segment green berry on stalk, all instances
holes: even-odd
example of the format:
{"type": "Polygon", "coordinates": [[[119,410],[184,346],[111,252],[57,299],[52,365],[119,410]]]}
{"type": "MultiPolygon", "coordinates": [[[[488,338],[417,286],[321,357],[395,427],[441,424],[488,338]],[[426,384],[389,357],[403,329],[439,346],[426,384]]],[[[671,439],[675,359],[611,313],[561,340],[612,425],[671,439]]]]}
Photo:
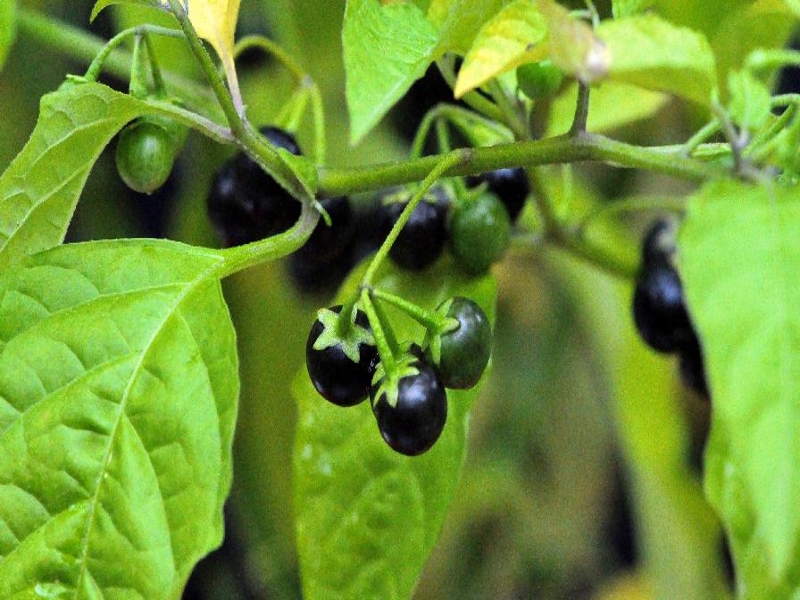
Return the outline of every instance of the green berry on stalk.
{"type": "Polygon", "coordinates": [[[470,299],[458,296],[445,301],[437,308],[437,312],[453,322],[452,326],[429,339],[428,353],[438,369],[441,380],[445,387],[455,389],[469,389],[476,385],[485,371],[491,354],[492,334],[489,319],[479,305],[470,299]]]}
{"type": "Polygon", "coordinates": [[[503,257],[510,243],[511,229],[509,214],[497,195],[490,192],[485,192],[474,198],[465,200],[456,206],[450,222],[450,247],[452,253],[462,267],[470,274],[481,275],[488,271],[491,265],[503,257]]]}
{"type": "Polygon", "coordinates": [[[166,181],[172,170],[175,157],[175,146],[171,134],[161,125],[143,117],[123,128],[119,136],[115,156],[118,173],[127,186],[137,192],[150,194],[162,186],[166,181]]]}
{"type": "Polygon", "coordinates": [[[539,62],[523,64],[517,68],[517,80],[519,89],[530,99],[535,100],[551,96],[559,90],[563,81],[564,75],[548,58],[539,62]]]}

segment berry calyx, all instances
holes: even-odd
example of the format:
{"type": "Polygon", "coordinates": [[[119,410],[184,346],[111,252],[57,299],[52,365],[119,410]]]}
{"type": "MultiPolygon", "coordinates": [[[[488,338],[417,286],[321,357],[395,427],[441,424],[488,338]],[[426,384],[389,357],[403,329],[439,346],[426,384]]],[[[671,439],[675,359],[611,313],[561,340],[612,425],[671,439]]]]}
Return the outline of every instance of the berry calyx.
{"type": "Polygon", "coordinates": [[[492,265],[503,257],[510,243],[511,226],[508,212],[495,193],[485,192],[474,198],[463,201],[454,209],[449,228],[451,252],[463,268],[469,273],[475,275],[484,274],[492,265]]]}
{"type": "Polygon", "coordinates": [[[376,418],[379,430],[385,442],[394,450],[405,455],[414,456],[424,453],[434,445],[443,430],[447,415],[447,398],[445,389],[441,382],[435,369],[422,359],[418,353],[409,352],[403,361],[398,363],[397,372],[388,376],[382,372],[382,367],[379,363],[376,375],[376,384],[372,385],[371,400],[373,413],[376,418]]]}
{"type": "Polygon", "coordinates": [[[149,194],[161,187],[166,181],[172,170],[175,157],[175,147],[169,132],[161,125],[145,118],[141,118],[126,126],[120,133],[115,155],[117,170],[120,176],[127,186],[137,192],[149,194]]]}
{"type": "Polygon", "coordinates": [[[437,313],[447,319],[452,325],[437,335],[429,336],[428,353],[437,367],[442,382],[447,388],[466,389],[474,387],[478,382],[486,369],[491,354],[492,334],[489,319],[479,305],[470,299],[458,296],[445,301],[437,309],[437,313]]]}
{"type": "Polygon", "coordinates": [[[322,396],[334,404],[341,406],[353,406],[360,403],[369,395],[374,364],[377,359],[377,351],[366,314],[360,310],[354,310],[351,305],[343,312],[342,304],[325,309],[320,310],[308,336],[306,347],[306,366],[313,385],[322,396]]]}

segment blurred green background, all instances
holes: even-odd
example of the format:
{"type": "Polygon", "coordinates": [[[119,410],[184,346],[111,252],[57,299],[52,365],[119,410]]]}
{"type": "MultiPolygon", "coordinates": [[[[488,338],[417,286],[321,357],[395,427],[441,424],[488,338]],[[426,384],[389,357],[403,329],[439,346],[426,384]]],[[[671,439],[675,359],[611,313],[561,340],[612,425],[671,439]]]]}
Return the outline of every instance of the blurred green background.
{"type": "MultiPolygon", "coordinates": [[[[500,291],[492,371],[473,415],[469,454],[461,486],[439,543],[419,583],[415,598],[567,599],[712,598],[727,596],[721,533],[701,495],[699,463],[708,417],[708,403],[681,388],[673,360],[655,356],[637,341],[629,315],[630,286],[556,251],[519,247],[496,269],[500,291]]],[[[224,546],[199,565],[185,598],[300,598],[292,519],[291,454],[296,410],[288,386],[302,364],[305,338],[315,310],[329,297],[299,292],[281,262],[236,275],[224,285],[240,343],[242,394],[235,446],[234,485],[228,508],[229,532],[224,546]]],[[[278,40],[312,75],[324,93],[330,164],[343,166],[402,158],[423,106],[438,98],[433,85],[422,86],[357,148],[348,147],[340,30],[345,0],[243,0],[238,34],[261,33],[278,40]]],[[[70,240],[160,235],[201,245],[218,245],[205,214],[205,197],[213,172],[232,152],[192,133],[165,189],[149,197],[128,192],[115,173],[112,148],[99,159],[82,197],[69,236],[70,240]]],[[[41,95],[56,88],[67,73],[82,73],[87,66],[33,42],[22,26],[0,80],[0,168],[4,168],[23,145],[34,124],[41,95]]],[[[595,167],[577,167],[573,190],[561,192],[564,206],[611,202],[624,195],[682,194],[684,185],[662,178],[595,167]]],[[[242,87],[252,122],[270,124],[291,92],[291,80],[275,61],[251,56],[240,63],[242,87]]],[[[20,1],[24,10],[39,10],[104,38],[144,17],[141,12],[113,7],[89,26],[90,0],[20,1]]],[[[668,102],[655,116],[614,133],[619,137],[651,143],[676,142],[688,136],[693,118],[691,108],[668,102]]],[[[163,67],[197,77],[191,58],[178,42],[162,41],[163,67]]],[[[638,238],[654,213],[616,228],[621,250],[630,257],[636,252],[638,238]]],[[[312,147],[310,121],[298,132],[301,146],[312,147]]],[[[562,179],[558,169],[543,173],[556,186],[562,179]]],[[[126,90],[125,82],[106,78],[107,83],[126,90]]]]}

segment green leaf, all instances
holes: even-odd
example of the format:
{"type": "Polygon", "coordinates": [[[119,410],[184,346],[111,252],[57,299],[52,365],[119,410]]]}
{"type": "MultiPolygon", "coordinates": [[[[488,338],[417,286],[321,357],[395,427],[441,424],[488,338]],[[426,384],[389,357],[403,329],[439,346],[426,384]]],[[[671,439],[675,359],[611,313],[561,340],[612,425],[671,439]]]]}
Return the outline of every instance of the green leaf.
{"type": "Polygon", "coordinates": [[[762,82],[758,80],[748,71],[731,71],[728,76],[728,86],[730,97],[729,107],[730,114],[736,124],[746,131],[753,133],[763,125],[771,115],[771,97],[769,89],[762,82]]]}
{"type": "Polygon", "coordinates": [[[5,60],[12,45],[15,37],[16,25],[16,0],[5,0],[0,5],[0,70],[2,70],[5,60]]]}
{"type": "Polygon", "coordinates": [[[614,18],[620,18],[644,12],[654,4],[655,0],[612,0],[612,13],[614,18]]]}
{"type": "MultiPolygon", "coordinates": [[[[448,420],[440,439],[426,454],[411,458],[395,453],[382,441],[368,401],[348,410],[332,405],[317,394],[303,371],[296,382],[295,393],[300,411],[294,458],[296,523],[303,589],[305,600],[382,598],[388,600],[409,598],[421,569],[438,536],[459,479],[466,449],[467,423],[477,391],[448,391],[448,420]]],[[[452,295],[461,294],[475,299],[493,320],[496,288],[492,277],[471,280],[456,274],[452,262],[444,262],[423,275],[385,271],[375,286],[431,308],[452,295]]],[[[399,339],[423,341],[421,328],[387,309],[399,339]]],[[[358,278],[353,278],[340,300],[352,298],[357,291],[358,278]]]]}
{"type": "MultiPolygon", "coordinates": [[[[501,10],[481,28],[465,58],[459,73],[454,92],[456,98],[496,77],[522,64],[536,59],[532,53],[547,34],[547,25],[543,16],[529,0],[516,0],[501,10]]],[[[547,54],[540,46],[540,58],[547,54]]]]}
{"type": "Polygon", "coordinates": [[[714,55],[706,39],[700,34],[689,29],[678,27],[655,15],[641,15],[602,22],[597,33],[606,44],[610,57],[609,78],[620,81],[634,84],[647,89],[667,92],[706,105],[710,103],[712,91],[716,88],[716,81],[714,55]]]}
{"type": "Polygon", "coordinates": [[[0,271],[29,254],[55,246],[62,241],[79,196],[94,162],[113,136],[130,120],[147,111],[147,104],[99,84],[80,84],[66,83],[61,89],[42,98],[39,119],[29,141],[0,177],[0,271]]]}
{"type": "Polygon", "coordinates": [[[469,51],[477,34],[487,21],[501,9],[510,0],[432,0],[428,9],[428,17],[433,24],[439,28],[439,41],[437,45],[437,57],[447,52],[453,52],[463,56],[469,51]]]}
{"type": "Polygon", "coordinates": [[[167,10],[160,0],[98,0],[93,7],[90,16],[90,22],[92,22],[102,10],[109,6],[122,4],[143,6],[163,10],[167,10]]]}
{"type": "MultiPolygon", "coordinates": [[[[652,117],[667,103],[669,98],[664,94],[643,89],[627,84],[608,81],[593,89],[590,95],[590,108],[588,116],[587,129],[593,132],[605,132],[652,117]]],[[[551,105],[546,135],[551,136],[563,134],[568,131],[574,118],[577,95],[577,86],[573,84],[553,101],[551,105]]]]}
{"type": "Polygon", "coordinates": [[[551,0],[538,0],[537,5],[541,13],[545,18],[549,32],[548,41],[548,54],[553,63],[565,73],[570,74],[583,82],[590,83],[606,77],[609,66],[608,50],[587,22],[577,18],[561,5],[551,0]]]}
{"type": "Polygon", "coordinates": [[[382,7],[377,0],[347,0],[342,35],[346,76],[346,94],[350,120],[350,140],[354,145],[368,132],[405,93],[414,81],[423,75],[433,59],[438,38],[434,27],[415,4],[408,2],[396,2],[382,7]]]}
{"type": "Polygon", "coordinates": [[[751,598],[794,598],[800,590],[800,514],[797,510],[800,500],[800,408],[796,400],[800,391],[800,327],[798,269],[800,259],[800,195],[797,187],[756,186],[734,181],[721,181],[709,184],[690,199],[686,218],[680,234],[680,267],[690,311],[702,342],[713,401],[711,432],[705,459],[705,488],[710,501],[721,516],[732,544],[739,586],[751,598]]]}
{"type": "Polygon", "coordinates": [[[46,591],[73,598],[177,598],[195,562],[222,540],[222,506],[231,483],[231,448],[238,393],[238,370],[233,327],[222,296],[217,272],[223,261],[220,253],[167,241],[127,240],[62,246],[30,257],[0,277],[0,598],[34,598],[46,591]]]}

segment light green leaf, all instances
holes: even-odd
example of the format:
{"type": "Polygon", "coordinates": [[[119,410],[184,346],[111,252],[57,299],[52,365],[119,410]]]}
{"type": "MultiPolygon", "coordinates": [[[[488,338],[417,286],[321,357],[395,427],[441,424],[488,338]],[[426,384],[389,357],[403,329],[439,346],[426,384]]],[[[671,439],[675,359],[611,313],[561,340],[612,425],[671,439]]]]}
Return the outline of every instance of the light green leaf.
{"type": "Polygon", "coordinates": [[[575,17],[565,8],[552,0],[538,0],[537,5],[547,24],[549,35],[547,40],[549,57],[558,68],[584,82],[589,83],[602,79],[606,76],[609,66],[609,54],[603,42],[597,37],[589,24],[575,17]]]}
{"type": "Polygon", "coordinates": [[[135,5],[166,10],[165,5],[159,0],[98,0],[95,4],[90,15],[90,22],[93,21],[102,10],[109,6],[122,4],[135,5]]]}
{"type": "Polygon", "coordinates": [[[800,194],[797,187],[756,186],[734,181],[720,181],[708,185],[690,199],[687,216],[680,234],[680,268],[691,314],[702,342],[713,401],[711,432],[705,459],[705,488],[710,501],[721,516],[730,539],[740,588],[751,598],[795,598],[800,591],[800,512],[796,509],[800,502],[800,410],[797,399],[800,388],[800,312],[800,290],[798,270],[800,263],[800,194]]]}
{"type": "Polygon", "coordinates": [[[770,116],[771,112],[771,97],[769,89],[762,82],[758,80],[748,71],[731,71],[728,76],[728,86],[730,97],[729,107],[730,114],[736,124],[746,131],[753,133],[763,125],[770,116]]]}
{"type": "Polygon", "coordinates": [[[606,44],[610,57],[609,77],[615,80],[634,84],[647,89],[667,92],[706,105],[710,103],[712,90],[716,88],[714,55],[706,39],[700,34],[689,29],[678,27],[655,15],[643,15],[602,22],[597,33],[606,44]]]}
{"type": "Polygon", "coordinates": [[[0,70],[2,70],[5,60],[12,45],[15,37],[16,25],[16,0],[4,0],[0,5],[0,70]]]}
{"type": "MultiPolygon", "coordinates": [[[[465,454],[469,413],[477,391],[448,391],[448,421],[440,438],[428,453],[413,458],[394,453],[382,440],[368,401],[348,410],[332,405],[316,393],[304,371],[299,375],[295,388],[300,413],[295,448],[295,502],[299,557],[305,600],[336,598],[341,600],[373,598],[405,600],[410,597],[416,580],[438,536],[459,479],[465,454]]],[[[445,261],[424,275],[384,272],[376,286],[431,308],[451,295],[460,294],[476,299],[493,321],[496,287],[490,276],[472,281],[454,273],[453,263],[445,261]]],[[[388,310],[400,340],[422,340],[422,328],[388,310]]],[[[356,293],[357,278],[352,279],[342,299],[356,293]]]]}
{"type": "MultiPolygon", "coordinates": [[[[459,73],[454,92],[457,98],[469,91],[482,85],[491,79],[522,64],[537,59],[532,53],[547,34],[547,25],[544,18],[530,0],[516,0],[502,9],[481,28],[465,58],[459,73]]],[[[545,56],[545,51],[539,46],[540,57],[545,56]]]]}
{"type": "Polygon", "coordinates": [[[800,17],[800,0],[783,0],[786,5],[796,16],[800,17]]]}
{"type": "Polygon", "coordinates": [[[471,48],[474,39],[481,27],[510,0],[432,0],[428,9],[428,18],[439,30],[439,41],[437,45],[437,57],[449,51],[464,56],[471,48]]]}
{"type": "MultiPolygon", "coordinates": [[[[670,99],[664,94],[643,89],[627,84],[608,81],[591,90],[590,99],[590,108],[588,116],[587,129],[593,132],[606,132],[654,116],[670,99]]],[[[551,105],[546,136],[560,135],[568,131],[574,117],[577,95],[577,85],[572,85],[554,100],[551,105]]]]}
{"type": "Polygon", "coordinates": [[[655,2],[655,0],[612,0],[612,13],[614,18],[621,18],[643,12],[652,6],[655,2]]]}
{"type": "Polygon", "coordinates": [[[238,392],[238,371],[234,333],[216,274],[223,261],[219,253],[165,241],[124,240],[62,246],[30,257],[0,276],[0,598],[34,598],[43,591],[59,591],[61,598],[177,598],[196,561],[222,541],[222,506],[231,482],[231,449],[238,392]]]}
{"type": "Polygon", "coordinates": [[[346,77],[346,94],[350,120],[350,141],[355,144],[368,132],[405,93],[416,79],[422,76],[433,59],[438,38],[434,27],[414,3],[402,2],[381,6],[377,0],[347,0],[342,34],[346,77]]]}

